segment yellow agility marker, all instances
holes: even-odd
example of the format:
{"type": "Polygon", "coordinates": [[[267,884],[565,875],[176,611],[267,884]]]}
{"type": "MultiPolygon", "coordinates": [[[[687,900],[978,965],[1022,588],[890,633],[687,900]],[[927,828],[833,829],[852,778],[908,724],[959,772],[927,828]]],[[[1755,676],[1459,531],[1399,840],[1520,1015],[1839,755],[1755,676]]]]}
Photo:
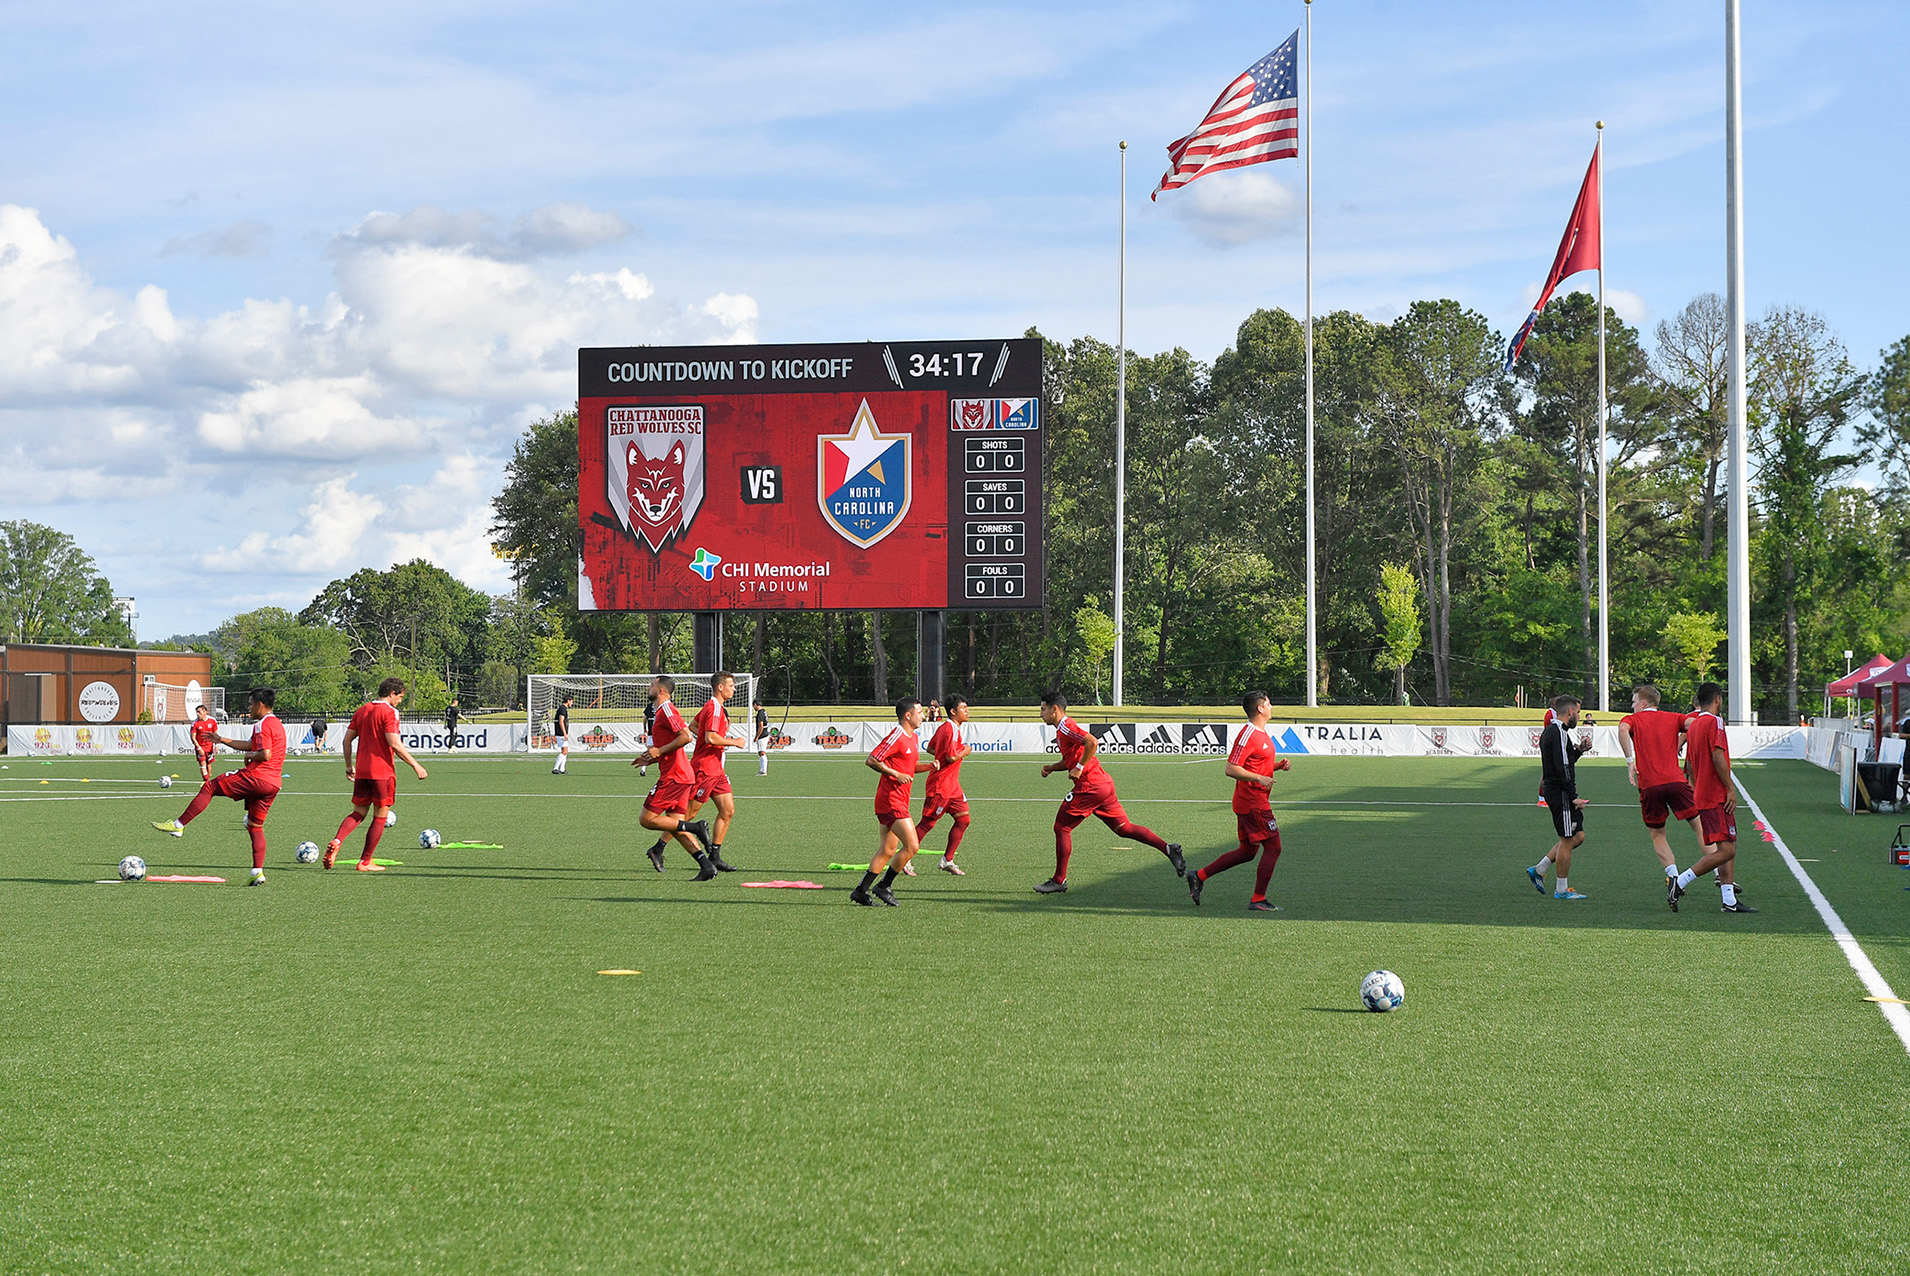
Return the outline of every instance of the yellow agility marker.
{"type": "Polygon", "coordinates": [[[642,972],[638,970],[628,969],[607,969],[596,972],[600,975],[605,976],[629,976],[640,975],[642,972]]]}
{"type": "Polygon", "coordinates": [[[1910,1005],[1910,1001],[1901,998],[1889,997],[1866,996],[1864,1000],[1868,1002],[1882,1004],[1910,1005]]]}

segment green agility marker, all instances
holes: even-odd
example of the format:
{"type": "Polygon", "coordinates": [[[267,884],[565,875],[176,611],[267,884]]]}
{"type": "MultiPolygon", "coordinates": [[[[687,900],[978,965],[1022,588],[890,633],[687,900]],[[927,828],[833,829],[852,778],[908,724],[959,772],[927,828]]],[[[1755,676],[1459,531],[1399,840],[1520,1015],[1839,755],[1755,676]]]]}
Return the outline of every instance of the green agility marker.
{"type": "Polygon", "coordinates": [[[459,842],[443,842],[439,843],[439,849],[505,849],[503,845],[474,842],[457,841],[459,842]]]}

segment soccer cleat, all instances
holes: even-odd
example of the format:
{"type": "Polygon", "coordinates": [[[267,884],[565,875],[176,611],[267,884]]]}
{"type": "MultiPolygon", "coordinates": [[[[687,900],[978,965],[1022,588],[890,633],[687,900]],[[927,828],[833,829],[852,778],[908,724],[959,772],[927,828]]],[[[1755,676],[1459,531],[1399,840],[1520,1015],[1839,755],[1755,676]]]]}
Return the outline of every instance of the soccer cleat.
{"type": "Polygon", "coordinates": [[[718,872],[736,872],[741,871],[738,867],[730,864],[722,858],[720,846],[711,847],[710,856],[713,865],[718,872]]]}
{"type": "Polygon", "coordinates": [[[1585,894],[1572,889],[1568,889],[1564,891],[1554,892],[1553,898],[1557,900],[1582,900],[1589,897],[1585,894]]]}
{"type": "Polygon", "coordinates": [[[1735,903],[1721,905],[1721,911],[1725,913],[1742,913],[1753,914],[1760,911],[1740,899],[1735,903]]]}
{"type": "Polygon", "coordinates": [[[1249,901],[1248,911],[1263,912],[1280,912],[1284,910],[1266,899],[1249,901]]]}
{"type": "Polygon", "coordinates": [[[859,887],[851,891],[849,898],[852,903],[860,906],[869,907],[874,906],[874,901],[867,891],[859,887]]]}
{"type": "Polygon", "coordinates": [[[1684,888],[1680,886],[1675,878],[1668,878],[1667,903],[1671,911],[1675,912],[1679,911],[1679,901],[1685,892],[1684,888]]]}
{"type": "Polygon", "coordinates": [[[680,823],[679,830],[688,833],[699,841],[707,851],[711,844],[710,828],[707,821],[698,820],[694,821],[684,821],[680,823]]]}
{"type": "Polygon", "coordinates": [[[698,856],[699,873],[692,879],[697,882],[712,880],[717,876],[717,869],[707,856],[698,856]]]}
{"type": "Polygon", "coordinates": [[[1200,905],[1204,883],[1198,872],[1192,872],[1185,875],[1191,899],[1194,905],[1200,905]]]}
{"type": "Polygon", "coordinates": [[[1189,874],[1180,844],[1169,843],[1166,852],[1166,856],[1178,876],[1184,878],[1189,874]]]}
{"type": "Polygon", "coordinates": [[[647,849],[646,853],[656,872],[663,873],[667,871],[665,860],[663,843],[659,842],[647,849]]]}
{"type": "Polygon", "coordinates": [[[913,867],[912,860],[900,866],[900,871],[905,875],[913,877],[917,876],[917,872],[913,867]]]}
{"type": "Polygon", "coordinates": [[[953,861],[944,857],[938,864],[938,868],[942,871],[957,876],[965,876],[965,871],[953,861]]]}
{"type": "Polygon", "coordinates": [[[1065,882],[1051,878],[1033,887],[1035,893],[1046,894],[1065,893],[1068,888],[1065,882]]]}
{"type": "Polygon", "coordinates": [[[257,886],[265,884],[265,876],[262,872],[251,874],[247,884],[249,886],[257,886]]]}
{"type": "Polygon", "coordinates": [[[327,870],[333,869],[337,856],[341,848],[341,840],[333,839],[328,844],[322,858],[322,867],[327,870]]]}
{"type": "Polygon", "coordinates": [[[386,868],[382,865],[366,861],[361,861],[356,866],[356,871],[361,872],[385,872],[386,868]]]}
{"type": "Polygon", "coordinates": [[[888,907],[898,907],[892,888],[878,884],[872,890],[873,897],[888,907]]]}
{"type": "Polygon", "coordinates": [[[179,838],[183,837],[184,825],[176,820],[168,820],[164,821],[152,821],[151,826],[158,831],[179,838]]]}
{"type": "Polygon", "coordinates": [[[1544,875],[1538,868],[1527,866],[1525,872],[1537,891],[1543,896],[1545,892],[1544,875]]]}

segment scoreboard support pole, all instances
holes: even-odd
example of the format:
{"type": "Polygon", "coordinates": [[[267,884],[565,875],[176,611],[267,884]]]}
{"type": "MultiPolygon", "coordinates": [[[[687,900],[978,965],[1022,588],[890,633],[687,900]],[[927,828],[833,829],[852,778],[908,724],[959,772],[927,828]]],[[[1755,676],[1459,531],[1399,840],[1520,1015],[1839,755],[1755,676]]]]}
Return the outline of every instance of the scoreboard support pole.
{"type": "Polygon", "coordinates": [[[714,674],[723,668],[722,613],[710,611],[693,612],[693,672],[705,675],[714,674]]]}
{"type": "Polygon", "coordinates": [[[946,645],[945,612],[937,610],[923,610],[919,612],[917,643],[917,686],[915,694],[925,705],[932,701],[942,701],[945,697],[946,645]]]}

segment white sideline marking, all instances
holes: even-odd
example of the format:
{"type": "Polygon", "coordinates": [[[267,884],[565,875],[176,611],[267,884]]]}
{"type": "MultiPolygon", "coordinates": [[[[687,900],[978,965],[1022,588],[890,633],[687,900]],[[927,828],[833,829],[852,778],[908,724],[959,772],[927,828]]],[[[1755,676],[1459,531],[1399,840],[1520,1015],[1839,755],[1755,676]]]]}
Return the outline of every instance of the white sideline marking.
{"type": "Polygon", "coordinates": [[[1899,1002],[1894,992],[1867,956],[1837,912],[1787,846],[1782,836],[1765,816],[1742,782],[1733,776],[1734,783],[1755,817],[1772,836],[1774,846],[1803,889],[1870,996],[1879,999],[1877,1007],[1909,1053],[1910,1051],[1910,1008],[1899,1002]]]}
{"type": "MultiPolygon", "coordinates": [[[[1482,808],[1537,809],[1537,803],[1444,800],[1300,799],[1279,802],[1282,808],[1320,806],[1426,808],[1482,808]]],[[[558,791],[527,793],[483,793],[406,790],[402,796],[407,804],[420,799],[490,799],[641,800],[645,791],[618,793],[581,793],[558,791]]],[[[0,796],[0,803],[13,802],[159,800],[156,793],[70,793],[0,796]]],[[[740,794],[747,803],[788,800],[810,802],[870,802],[868,795],[740,794]]],[[[1226,806],[1231,797],[1224,795],[1212,798],[1190,799],[1137,798],[1123,799],[1138,805],[1160,805],[1164,804],[1226,806]]],[[[1058,788],[1054,797],[969,797],[970,803],[1026,803],[1058,805],[1066,791],[1058,788]]],[[[343,790],[306,791],[282,790],[280,796],[347,797],[343,790]]],[[[1595,808],[1636,809],[1633,803],[1592,803],[1595,808]]]]}

